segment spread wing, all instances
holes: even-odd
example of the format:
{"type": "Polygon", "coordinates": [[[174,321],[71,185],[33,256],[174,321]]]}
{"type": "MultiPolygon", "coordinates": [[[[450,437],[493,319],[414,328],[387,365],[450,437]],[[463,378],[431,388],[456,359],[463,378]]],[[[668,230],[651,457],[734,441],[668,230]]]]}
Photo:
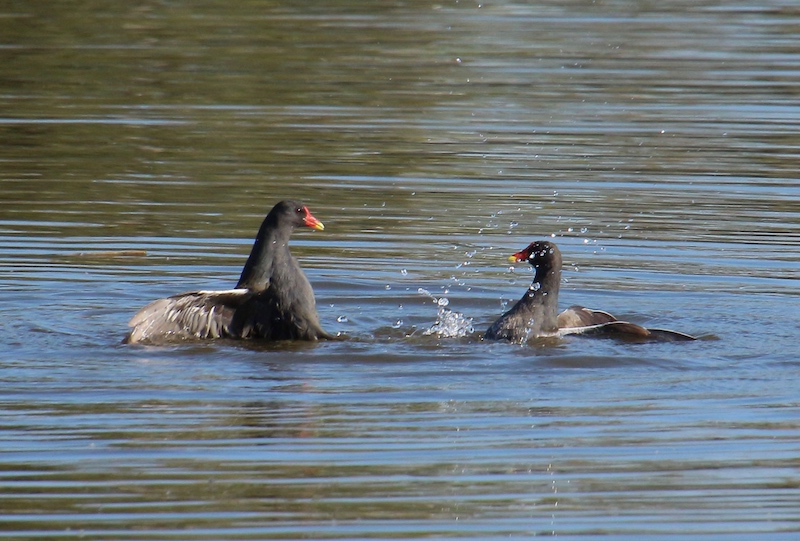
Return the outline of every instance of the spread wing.
{"type": "Polygon", "coordinates": [[[126,339],[127,343],[145,342],[157,339],[214,338],[229,336],[230,327],[236,310],[254,295],[246,288],[222,291],[202,291],[180,294],[151,302],[136,313],[129,322],[131,330],[126,339]]]}
{"type": "Polygon", "coordinates": [[[666,329],[649,329],[633,323],[617,320],[614,316],[607,312],[589,309],[575,304],[558,315],[559,336],[574,334],[590,336],[609,337],[634,341],[686,341],[697,340],[693,336],[683,333],[666,329]]]}
{"type": "Polygon", "coordinates": [[[649,339],[651,335],[649,330],[639,325],[627,322],[619,321],[610,321],[602,323],[583,326],[560,328],[558,332],[559,336],[574,334],[589,336],[610,337],[622,339],[636,340],[649,339]]]}
{"type": "Polygon", "coordinates": [[[607,312],[599,310],[594,310],[577,305],[573,305],[559,314],[557,317],[557,321],[559,329],[582,327],[597,325],[617,321],[615,317],[607,312]]]}
{"type": "Polygon", "coordinates": [[[653,340],[673,342],[676,341],[693,341],[698,339],[697,337],[677,331],[667,329],[651,328],[647,328],[650,334],[649,338],[653,340]]]}

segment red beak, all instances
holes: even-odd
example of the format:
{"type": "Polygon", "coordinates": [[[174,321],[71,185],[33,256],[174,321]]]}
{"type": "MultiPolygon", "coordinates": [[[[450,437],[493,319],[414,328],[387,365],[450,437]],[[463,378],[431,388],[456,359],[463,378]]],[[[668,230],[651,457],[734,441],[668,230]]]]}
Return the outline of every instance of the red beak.
{"type": "Polygon", "coordinates": [[[310,212],[307,207],[304,207],[306,214],[304,221],[304,225],[320,231],[324,230],[324,226],[323,223],[313,216],[310,212]]]}
{"type": "Polygon", "coordinates": [[[524,250],[522,250],[508,257],[509,262],[518,262],[525,261],[528,259],[527,248],[524,250]]]}

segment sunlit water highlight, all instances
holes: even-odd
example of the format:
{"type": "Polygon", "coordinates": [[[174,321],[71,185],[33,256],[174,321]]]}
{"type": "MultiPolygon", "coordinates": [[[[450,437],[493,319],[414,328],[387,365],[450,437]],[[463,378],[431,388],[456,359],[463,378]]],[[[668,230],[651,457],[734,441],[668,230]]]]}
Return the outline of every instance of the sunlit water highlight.
{"type": "Polygon", "coordinates": [[[755,4],[582,2],[397,4],[340,2],[296,8],[245,1],[229,4],[20,4],[2,10],[0,197],[0,536],[12,539],[303,539],[559,537],[563,539],[795,539],[798,535],[798,272],[800,260],[800,190],[797,183],[798,11],[786,1],[755,4]],[[287,195],[303,199],[326,227],[324,232],[298,231],[291,244],[313,285],[324,327],[348,339],[316,344],[197,343],[130,347],[121,344],[129,317],[147,301],[184,291],[233,287],[266,210],[287,195]],[[583,304],[640,324],[685,331],[706,338],[695,342],[642,344],[572,338],[525,345],[482,342],[479,335],[532,284],[528,265],[508,266],[507,256],[543,237],[559,244],[565,259],[560,305],[583,304]]]}

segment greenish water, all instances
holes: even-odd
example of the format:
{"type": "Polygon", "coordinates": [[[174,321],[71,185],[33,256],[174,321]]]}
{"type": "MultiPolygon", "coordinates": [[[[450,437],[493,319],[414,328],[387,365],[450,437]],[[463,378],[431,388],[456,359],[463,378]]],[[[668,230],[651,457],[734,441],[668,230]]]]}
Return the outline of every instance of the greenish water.
{"type": "Polygon", "coordinates": [[[246,1],[124,4],[11,2],[0,11],[0,537],[15,539],[246,539],[484,538],[550,536],[572,539],[794,539],[800,529],[798,440],[800,188],[797,184],[800,60],[796,45],[800,14],[791,2],[604,2],[282,3],[246,1]],[[314,287],[323,326],[350,338],[344,342],[268,346],[216,343],[134,348],[120,344],[130,315],[154,298],[194,289],[233,287],[263,216],[276,201],[289,196],[304,200],[327,229],[296,232],[292,246],[314,287]],[[484,343],[477,336],[529,286],[529,269],[508,267],[507,256],[540,237],[558,242],[566,264],[560,304],[585,304],[646,325],[670,327],[705,338],[693,343],[640,344],[574,339],[542,347],[484,343]],[[476,334],[457,339],[425,335],[441,314],[420,288],[449,300],[448,308],[472,319],[476,334]]]}

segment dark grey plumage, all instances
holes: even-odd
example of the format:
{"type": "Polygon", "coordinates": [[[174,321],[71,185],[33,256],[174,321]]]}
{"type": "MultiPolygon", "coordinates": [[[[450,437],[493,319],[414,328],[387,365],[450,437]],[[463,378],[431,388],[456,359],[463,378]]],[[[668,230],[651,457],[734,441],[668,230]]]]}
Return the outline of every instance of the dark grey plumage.
{"type": "Polygon", "coordinates": [[[633,323],[618,320],[607,312],[589,309],[578,305],[572,306],[561,313],[557,314],[558,295],[560,287],[562,262],[561,252],[553,242],[537,241],[508,258],[512,262],[528,261],[534,268],[533,282],[521,299],[489,327],[484,336],[485,340],[505,340],[521,343],[533,338],[557,337],[573,334],[616,337],[631,340],[684,341],[697,339],[690,335],[666,329],[649,329],[633,323]]]}
{"type": "Polygon", "coordinates": [[[511,256],[508,260],[527,261],[533,266],[535,274],[531,285],[522,298],[510,309],[494,322],[486,332],[484,338],[491,340],[508,340],[514,342],[521,342],[531,338],[546,336],[554,336],[558,332],[557,307],[561,276],[562,259],[559,249],[555,244],[545,241],[531,243],[526,249],[511,256]]]}
{"type": "Polygon", "coordinates": [[[321,328],[311,285],[289,249],[289,239],[296,226],[306,226],[321,230],[325,228],[308,210],[306,206],[296,201],[282,201],[275,205],[263,221],[236,288],[231,290],[189,292],[154,301],[137,312],[129,322],[131,329],[125,341],[129,343],[165,341],[179,339],[207,339],[220,338],[278,340],[315,340],[333,337],[321,328]]]}

